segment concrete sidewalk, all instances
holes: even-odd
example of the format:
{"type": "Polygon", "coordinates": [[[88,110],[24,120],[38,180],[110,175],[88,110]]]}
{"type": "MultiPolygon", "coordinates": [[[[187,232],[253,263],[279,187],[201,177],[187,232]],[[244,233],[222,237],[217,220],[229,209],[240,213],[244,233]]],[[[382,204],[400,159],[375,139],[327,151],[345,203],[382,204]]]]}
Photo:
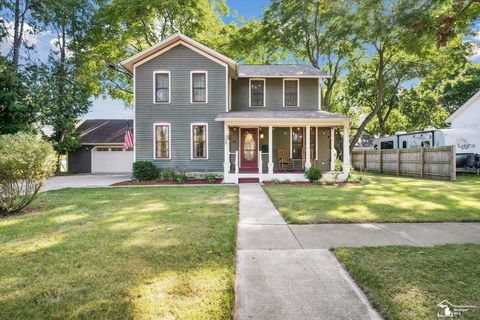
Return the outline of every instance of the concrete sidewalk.
{"type": "Polygon", "coordinates": [[[335,247],[351,247],[397,245],[426,246],[461,243],[480,243],[480,223],[376,223],[374,224],[334,224],[312,225],[290,225],[292,232],[303,248],[314,249],[325,249],[335,247]]]}
{"type": "Polygon", "coordinates": [[[332,253],[325,249],[305,250],[294,234],[258,184],[240,184],[240,220],[238,230],[236,273],[235,318],[242,319],[381,319],[377,312],[373,309],[364,294],[341,266],[332,253]]]}

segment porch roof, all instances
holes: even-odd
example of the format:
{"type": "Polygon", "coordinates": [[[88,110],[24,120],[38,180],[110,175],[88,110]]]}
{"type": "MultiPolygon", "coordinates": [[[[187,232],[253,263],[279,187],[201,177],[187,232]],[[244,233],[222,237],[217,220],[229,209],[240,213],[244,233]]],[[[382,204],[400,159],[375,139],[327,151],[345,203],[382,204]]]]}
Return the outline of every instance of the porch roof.
{"type": "Polygon", "coordinates": [[[345,116],[340,115],[324,111],[229,111],[231,112],[220,113],[215,120],[233,123],[245,123],[262,122],[266,124],[284,124],[288,123],[292,124],[296,123],[315,124],[345,125],[350,123],[351,119],[345,116]]]}

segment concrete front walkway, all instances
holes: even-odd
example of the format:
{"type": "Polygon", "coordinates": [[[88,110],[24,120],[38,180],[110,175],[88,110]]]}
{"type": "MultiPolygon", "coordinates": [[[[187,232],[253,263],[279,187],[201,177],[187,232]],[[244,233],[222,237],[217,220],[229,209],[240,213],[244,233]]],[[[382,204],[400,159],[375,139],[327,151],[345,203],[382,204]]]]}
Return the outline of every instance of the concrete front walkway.
{"type": "Polygon", "coordinates": [[[394,245],[427,246],[451,243],[480,243],[480,223],[416,223],[287,225],[259,184],[240,184],[240,217],[237,240],[236,283],[236,319],[382,319],[372,307],[363,293],[328,249],[334,247],[348,247],[394,245]]]}
{"type": "Polygon", "coordinates": [[[382,319],[372,307],[364,294],[341,266],[332,253],[325,249],[305,249],[277,211],[262,189],[258,184],[240,184],[240,220],[238,230],[236,272],[235,318],[240,320],[249,319],[382,319]]]}

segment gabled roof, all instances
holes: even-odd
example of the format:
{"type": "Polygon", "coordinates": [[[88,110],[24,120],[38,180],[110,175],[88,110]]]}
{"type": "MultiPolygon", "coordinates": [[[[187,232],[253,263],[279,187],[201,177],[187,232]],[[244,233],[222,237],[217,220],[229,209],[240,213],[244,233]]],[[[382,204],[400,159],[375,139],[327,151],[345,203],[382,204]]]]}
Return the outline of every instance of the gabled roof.
{"type": "Polygon", "coordinates": [[[176,46],[177,45],[182,44],[211,59],[217,62],[225,63],[234,73],[237,62],[229,58],[182,34],[180,33],[176,33],[151,47],[121,62],[121,64],[129,73],[133,73],[134,65],[138,65],[147,59],[151,58],[176,46]]]}
{"type": "Polygon", "coordinates": [[[81,139],[81,144],[123,144],[124,140],[125,128],[128,121],[129,128],[133,128],[133,120],[127,120],[97,119],[91,120],[86,120],[76,129],[81,139]]]}
{"type": "Polygon", "coordinates": [[[480,90],[475,94],[465,103],[462,106],[449,116],[449,118],[444,122],[449,123],[450,123],[473,104],[475,101],[480,100],[480,90]]]}
{"type": "Polygon", "coordinates": [[[304,77],[325,78],[331,77],[318,69],[312,66],[299,64],[275,64],[271,65],[251,64],[243,64],[238,66],[238,77],[304,77]]]}

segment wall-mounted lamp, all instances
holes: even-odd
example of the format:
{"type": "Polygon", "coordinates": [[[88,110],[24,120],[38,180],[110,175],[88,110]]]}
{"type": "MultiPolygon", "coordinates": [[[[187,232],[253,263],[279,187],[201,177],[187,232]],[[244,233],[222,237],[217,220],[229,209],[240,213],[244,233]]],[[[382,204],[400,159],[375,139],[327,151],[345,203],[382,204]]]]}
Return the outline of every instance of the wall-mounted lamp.
{"type": "Polygon", "coordinates": [[[264,134],[262,132],[260,135],[261,140],[262,139],[264,138],[264,134]]]}

